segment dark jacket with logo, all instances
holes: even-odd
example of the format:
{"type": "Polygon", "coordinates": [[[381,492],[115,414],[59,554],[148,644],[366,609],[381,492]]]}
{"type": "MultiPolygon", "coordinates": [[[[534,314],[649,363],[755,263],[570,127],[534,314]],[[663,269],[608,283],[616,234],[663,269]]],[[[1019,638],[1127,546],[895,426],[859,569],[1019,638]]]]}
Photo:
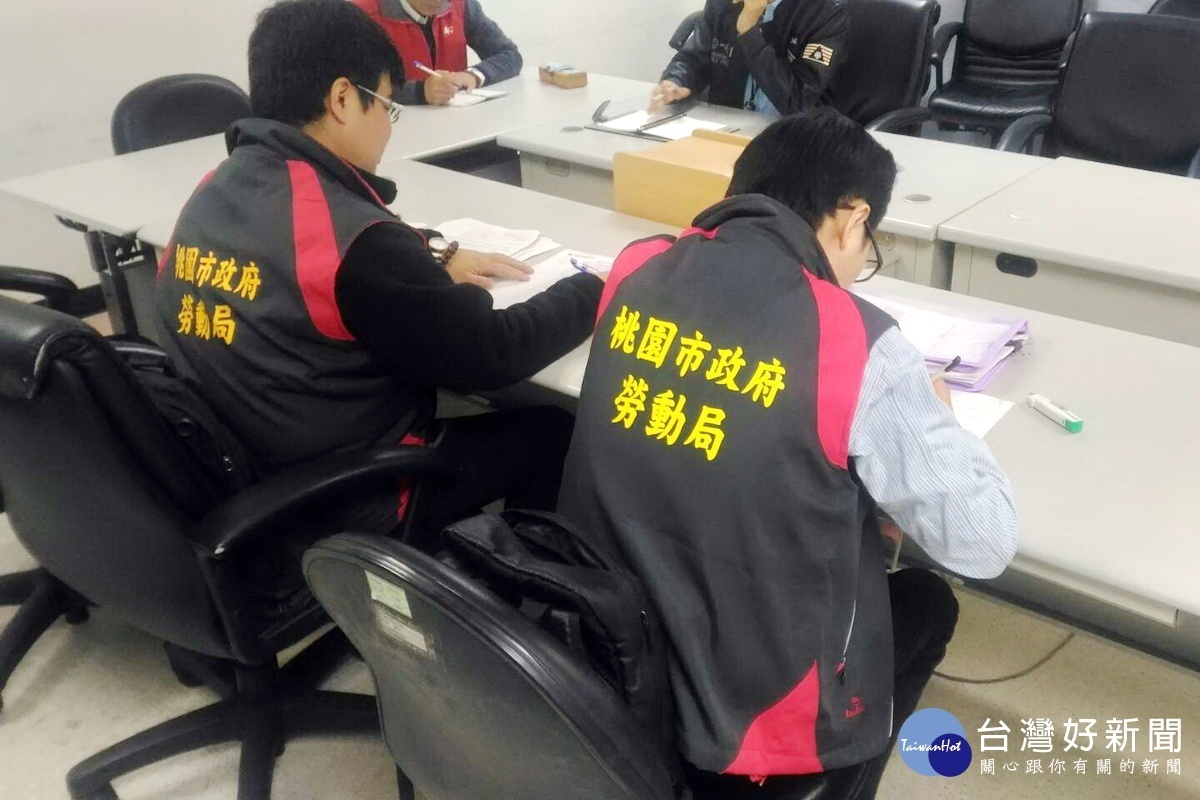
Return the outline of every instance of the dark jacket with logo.
{"type": "Polygon", "coordinates": [[[841,0],[782,0],[770,22],[762,23],[740,36],[735,26],[742,7],[727,0],[707,0],[694,34],[668,65],[661,77],[698,93],[708,86],[710,103],[740,108],[744,106],[748,77],[753,79],[783,116],[829,103],[828,90],[834,72],[846,58],[850,23],[849,15],[841,0]]]}
{"type": "Polygon", "coordinates": [[[821,772],[864,761],[882,751],[890,736],[893,665],[890,607],[882,547],[871,501],[856,478],[848,458],[849,434],[870,346],[894,321],[823,277],[832,275],[811,229],[789,209],[761,195],[729,198],[705,212],[676,240],[663,236],[630,245],[618,259],[603,294],[558,510],[594,535],[614,539],[650,591],[669,637],[672,682],[685,758],[703,770],[757,776],[821,772]]]}
{"type": "Polygon", "coordinates": [[[219,415],[269,470],[333,452],[394,443],[423,426],[433,414],[436,387],[472,391],[508,385],[537,371],[587,338],[602,283],[584,274],[560,282],[526,302],[495,311],[490,294],[477,286],[455,283],[428,253],[422,233],[406,225],[385,207],[397,193],[394,183],[357,170],[296,128],[269,120],[252,119],[236,122],[227,135],[231,155],[198,188],[182,211],[159,270],[157,293],[163,344],[183,372],[197,380],[219,415]]]}

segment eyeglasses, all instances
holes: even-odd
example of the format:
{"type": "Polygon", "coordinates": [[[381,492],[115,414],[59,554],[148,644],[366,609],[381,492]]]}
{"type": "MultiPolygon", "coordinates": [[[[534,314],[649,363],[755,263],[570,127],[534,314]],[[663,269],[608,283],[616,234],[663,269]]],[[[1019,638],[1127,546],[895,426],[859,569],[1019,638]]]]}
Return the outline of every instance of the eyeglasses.
{"type": "Polygon", "coordinates": [[[864,229],[867,237],[873,250],[874,258],[869,258],[866,263],[864,269],[855,280],[856,283],[868,281],[877,274],[882,267],[883,263],[881,252],[872,231],[870,224],[864,221],[864,229]]]}
{"type": "Polygon", "coordinates": [[[387,110],[390,121],[394,123],[398,122],[401,112],[405,109],[402,105],[371,90],[361,85],[356,85],[358,89],[380,101],[387,110]]]}

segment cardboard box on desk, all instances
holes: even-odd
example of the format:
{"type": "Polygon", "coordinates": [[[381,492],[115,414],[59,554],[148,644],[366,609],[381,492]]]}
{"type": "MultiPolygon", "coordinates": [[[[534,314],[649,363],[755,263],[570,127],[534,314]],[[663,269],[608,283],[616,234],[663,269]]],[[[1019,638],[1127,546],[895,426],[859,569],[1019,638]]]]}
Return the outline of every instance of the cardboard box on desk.
{"type": "Polygon", "coordinates": [[[586,86],[588,82],[587,72],[559,64],[550,64],[539,67],[539,78],[541,82],[552,84],[566,89],[579,88],[586,86]]]}
{"type": "Polygon", "coordinates": [[[699,212],[724,198],[732,175],[734,165],[751,138],[726,132],[698,131],[688,138],[665,143],[639,152],[620,152],[614,156],[614,202],[616,211],[645,219],[687,228],[699,212]]]}

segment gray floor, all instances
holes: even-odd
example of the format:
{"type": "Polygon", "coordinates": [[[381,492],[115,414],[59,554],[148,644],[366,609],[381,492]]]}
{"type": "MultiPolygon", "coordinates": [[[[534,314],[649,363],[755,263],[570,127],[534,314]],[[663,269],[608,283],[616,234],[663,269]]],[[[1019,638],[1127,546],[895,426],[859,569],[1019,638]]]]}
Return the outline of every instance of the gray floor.
{"type": "MultiPolygon", "coordinates": [[[[1199,676],[1081,634],[1051,661],[1025,678],[987,686],[956,684],[935,677],[922,704],[948,709],[963,722],[973,747],[978,751],[978,730],[987,718],[1004,720],[1012,730],[1008,758],[997,757],[995,776],[981,775],[978,756],[972,769],[957,779],[926,778],[910,771],[894,755],[880,798],[1069,798],[1182,800],[1200,795],[1200,724],[1199,676]],[[1095,758],[1107,756],[1103,731],[1108,718],[1139,718],[1135,775],[1119,773],[1119,755],[1112,762],[1113,775],[1096,775],[1095,758]],[[1097,719],[1098,738],[1085,777],[1074,773],[1073,757],[1062,752],[1061,723],[1069,717],[1097,719]],[[1026,760],[1038,755],[1020,752],[1022,719],[1049,717],[1056,725],[1055,753],[1043,755],[1043,774],[1026,774],[1026,760]],[[1181,718],[1183,752],[1148,754],[1148,719],[1181,718]],[[1068,775],[1049,774],[1052,757],[1068,761],[1068,775]],[[1166,757],[1180,758],[1182,775],[1166,775],[1166,757]],[[1143,760],[1158,758],[1158,775],[1143,774],[1143,760]],[[1019,773],[1005,773],[1001,767],[1007,760],[1021,763],[1019,773]]],[[[187,689],[175,682],[158,643],[101,611],[77,628],[58,622],[20,666],[4,692],[5,708],[0,715],[0,799],[67,798],[63,776],[72,765],[108,745],[152,725],[212,701],[204,689],[187,689]]],[[[394,771],[385,747],[376,739],[348,737],[294,741],[280,760],[275,777],[275,798],[355,798],[387,800],[395,797],[394,771]]],[[[1020,671],[1046,653],[1065,636],[1060,628],[971,595],[962,595],[963,615],[943,672],[966,677],[993,677],[1020,671]]],[[[221,745],[149,767],[115,784],[123,799],[215,800],[235,796],[237,749],[221,745]]],[[[0,515],[0,574],[31,564],[0,515]]],[[[370,676],[361,664],[351,662],[335,675],[330,687],[370,693],[370,676]]],[[[0,626],[11,612],[0,608],[0,626]]]]}

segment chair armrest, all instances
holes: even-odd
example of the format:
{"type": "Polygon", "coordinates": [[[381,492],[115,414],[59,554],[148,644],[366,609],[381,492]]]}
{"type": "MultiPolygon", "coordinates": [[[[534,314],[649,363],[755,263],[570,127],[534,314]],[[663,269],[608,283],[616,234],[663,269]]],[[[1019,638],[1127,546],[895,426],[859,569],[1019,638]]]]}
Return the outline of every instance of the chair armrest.
{"type": "Polygon", "coordinates": [[[1077,31],[1073,31],[1068,37],[1059,58],[1058,69],[1060,73],[1067,67],[1076,39],[1077,31]]]}
{"type": "Polygon", "coordinates": [[[696,23],[702,12],[698,11],[689,14],[684,18],[670,38],[668,43],[672,49],[678,51],[685,45],[695,29],[696,23]]]}
{"type": "Polygon", "coordinates": [[[288,518],[324,501],[334,499],[340,494],[389,479],[447,477],[455,472],[433,447],[403,446],[336,455],[297,466],[261,481],[222,504],[204,517],[190,532],[192,542],[213,557],[218,557],[281,534],[279,526],[287,526],[288,518]]]}
{"type": "Polygon", "coordinates": [[[908,128],[914,127],[933,119],[933,113],[926,107],[909,107],[888,112],[869,123],[865,128],[869,131],[875,131],[891,133],[899,133],[908,128]]]}
{"type": "Polygon", "coordinates": [[[76,284],[66,277],[46,271],[8,266],[0,266],[0,290],[30,293],[44,298],[47,306],[57,311],[66,311],[72,297],[78,290],[76,284]]]}
{"type": "Polygon", "coordinates": [[[1044,114],[1030,114],[1019,118],[1010,124],[1004,131],[996,145],[997,150],[1008,152],[1026,152],[1032,141],[1033,137],[1048,130],[1052,122],[1052,117],[1044,114]]]}
{"type": "Polygon", "coordinates": [[[944,24],[937,28],[934,35],[930,62],[935,71],[937,89],[942,88],[944,79],[943,65],[951,43],[963,31],[963,24],[960,20],[944,24]]]}

